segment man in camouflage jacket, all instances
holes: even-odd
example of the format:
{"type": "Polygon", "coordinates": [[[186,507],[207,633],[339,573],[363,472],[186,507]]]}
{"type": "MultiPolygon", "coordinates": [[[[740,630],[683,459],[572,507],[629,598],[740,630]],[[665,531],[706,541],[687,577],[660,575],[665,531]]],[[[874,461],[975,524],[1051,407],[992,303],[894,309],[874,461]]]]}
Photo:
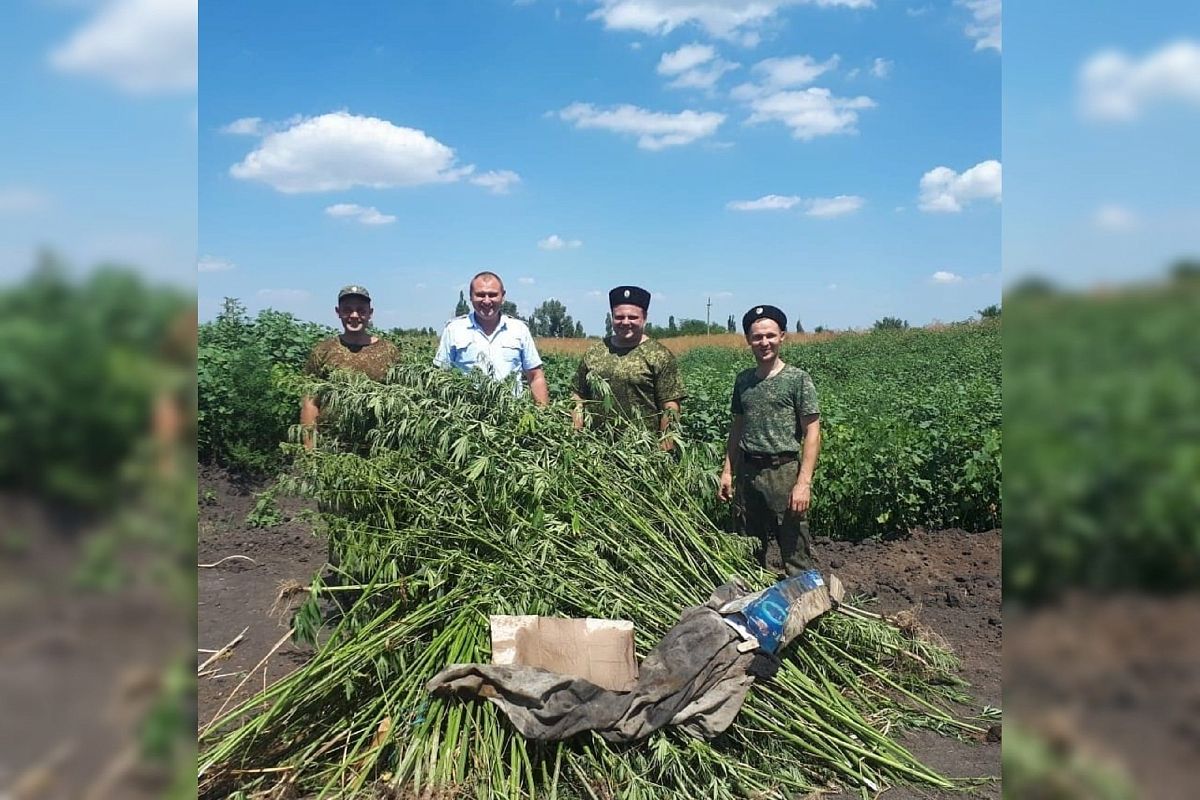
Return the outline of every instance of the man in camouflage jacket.
{"type": "MultiPolygon", "coordinates": [[[[585,410],[591,413],[594,425],[604,425],[620,419],[644,426],[652,432],[665,434],[678,423],[680,404],[685,394],[676,361],[672,353],[644,333],[650,293],[637,286],[619,286],[610,291],[609,296],[613,325],[613,335],[590,347],[581,360],[574,380],[573,395],[576,401],[575,428],[583,428],[585,410]]],[[[661,447],[665,450],[672,450],[674,439],[664,434],[661,447]]]]}
{"type": "MultiPolygon", "coordinates": [[[[360,285],[347,285],[340,290],[335,311],[343,327],[343,333],[320,342],[314,346],[304,367],[305,372],[316,377],[326,378],[335,370],[344,369],[362,372],[377,382],[384,380],[390,367],[400,360],[400,352],[394,344],[371,334],[368,327],[373,311],[369,291],[360,285]]],[[[303,431],[302,442],[310,450],[315,444],[315,431],[320,411],[314,397],[304,396],[301,405],[300,420],[303,431]]]]}

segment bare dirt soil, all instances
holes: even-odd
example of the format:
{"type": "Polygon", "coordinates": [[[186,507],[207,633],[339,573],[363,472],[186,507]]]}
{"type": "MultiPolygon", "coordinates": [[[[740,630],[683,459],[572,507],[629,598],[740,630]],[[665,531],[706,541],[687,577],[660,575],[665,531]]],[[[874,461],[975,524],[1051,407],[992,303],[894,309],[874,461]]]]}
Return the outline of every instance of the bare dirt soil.
{"type": "MultiPolygon", "coordinates": [[[[845,582],[848,594],[862,594],[876,599],[869,609],[878,613],[914,612],[920,625],[940,635],[962,660],[961,677],[968,682],[975,704],[972,709],[958,709],[964,715],[978,714],[986,704],[998,708],[1002,706],[1001,532],[970,533],[953,529],[932,532],[916,531],[904,539],[855,543],[818,538],[813,549],[822,571],[834,573],[845,582]]],[[[1000,741],[963,742],[924,731],[904,733],[898,738],[920,761],[951,778],[993,777],[997,780],[977,787],[979,797],[1000,798],[1000,741]]],[[[890,800],[904,800],[921,797],[948,797],[953,795],[898,787],[884,794],[890,800]]]]}
{"type": "Polygon", "coordinates": [[[161,690],[162,675],[172,660],[187,656],[192,631],[177,606],[155,589],[124,583],[105,589],[87,588],[78,576],[84,553],[99,531],[97,523],[20,494],[0,493],[0,798],[150,798],[163,796],[169,776],[143,759],[140,743],[147,715],[161,690]]]}
{"type": "MultiPolygon", "coordinates": [[[[260,662],[287,632],[288,613],[271,615],[281,582],[307,582],[324,564],[327,544],[313,532],[313,523],[300,516],[307,503],[281,498],[282,524],[266,529],[250,528],[245,520],[262,485],[239,485],[219,470],[200,468],[199,564],[213,563],[229,555],[246,555],[255,561],[230,560],[215,568],[199,569],[198,647],[217,650],[246,629],[244,638],[220,664],[220,676],[200,679],[198,705],[200,725],[209,721],[237,684],[251,672],[238,697],[248,697],[257,689],[296,668],[309,653],[287,641],[260,667],[260,662]]],[[[1000,531],[975,534],[955,530],[916,533],[902,540],[856,544],[819,539],[814,550],[822,568],[839,574],[850,592],[876,597],[870,609],[884,614],[917,608],[921,624],[939,633],[963,659],[963,676],[977,701],[972,709],[959,709],[964,715],[978,713],[984,705],[1001,706],[1000,531]]],[[[1000,744],[991,742],[965,743],[924,732],[904,734],[901,740],[920,760],[949,776],[967,778],[990,776],[998,779],[978,790],[983,797],[999,798],[1000,744]]],[[[888,799],[945,796],[900,787],[886,793],[888,799]]]]}
{"type": "MultiPolygon", "coordinates": [[[[242,637],[228,652],[209,665],[219,671],[198,680],[197,705],[200,727],[205,726],[238,688],[227,710],[306,662],[310,650],[293,644],[288,636],[292,603],[277,601],[282,587],[299,584],[306,586],[326,562],[326,541],[314,533],[314,526],[300,512],[313,504],[282,496],[277,502],[283,522],[268,528],[254,528],[246,521],[256,502],[255,493],[266,488],[264,482],[249,483],[231,478],[225,471],[200,466],[198,477],[199,510],[197,556],[199,564],[216,564],[229,556],[243,556],[197,570],[197,648],[216,651],[242,637]]],[[[201,651],[200,663],[214,654],[201,651]]]]}
{"type": "Polygon", "coordinates": [[[1056,751],[1122,765],[1142,796],[1170,800],[1196,797],[1200,789],[1200,635],[1200,594],[1161,598],[1132,594],[1102,595],[1073,594],[1060,603],[1033,611],[1014,612],[1012,631],[1005,649],[1007,711],[1025,727],[1045,738],[1056,751]]]}

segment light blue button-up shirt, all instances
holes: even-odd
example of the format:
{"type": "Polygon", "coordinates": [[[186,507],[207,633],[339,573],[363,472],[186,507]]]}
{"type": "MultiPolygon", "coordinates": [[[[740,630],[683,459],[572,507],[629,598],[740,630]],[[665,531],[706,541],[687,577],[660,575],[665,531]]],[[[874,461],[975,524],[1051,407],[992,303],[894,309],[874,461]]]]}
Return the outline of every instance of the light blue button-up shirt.
{"type": "MultiPolygon", "coordinates": [[[[443,330],[434,362],[437,367],[452,367],[465,373],[477,368],[501,382],[514,372],[522,373],[543,366],[533,338],[526,323],[503,314],[491,336],[487,336],[477,322],[473,311],[449,321],[443,330]]],[[[515,390],[517,396],[524,392],[524,382],[517,380],[515,390]]]]}

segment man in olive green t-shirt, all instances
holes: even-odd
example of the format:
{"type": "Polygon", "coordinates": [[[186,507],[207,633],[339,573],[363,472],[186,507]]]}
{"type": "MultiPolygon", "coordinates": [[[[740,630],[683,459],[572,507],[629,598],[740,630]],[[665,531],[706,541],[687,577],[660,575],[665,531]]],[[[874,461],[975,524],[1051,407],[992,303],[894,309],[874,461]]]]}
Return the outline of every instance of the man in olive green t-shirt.
{"type": "MultiPolygon", "coordinates": [[[[576,401],[575,428],[583,428],[585,403],[596,424],[603,425],[619,418],[644,426],[652,432],[663,434],[678,423],[681,401],[685,395],[674,354],[644,333],[650,293],[637,286],[619,286],[609,292],[613,323],[613,335],[592,346],[581,359],[574,381],[573,396],[576,401]],[[602,378],[611,392],[611,409],[607,409],[603,398],[593,385],[595,378],[602,378]]],[[[673,449],[673,437],[662,436],[662,450],[673,449]]]]}
{"type": "MultiPolygon", "coordinates": [[[[337,369],[358,371],[377,381],[384,380],[390,367],[400,360],[400,352],[394,344],[371,334],[368,328],[373,311],[369,291],[361,285],[347,285],[340,290],[335,311],[343,327],[343,333],[317,343],[311,352],[304,367],[305,372],[316,377],[324,378],[337,369]]],[[[315,430],[320,412],[314,397],[304,396],[301,403],[300,423],[303,429],[302,442],[310,450],[315,444],[315,430]]]]}
{"type": "Polygon", "coordinates": [[[815,567],[806,515],[811,501],[811,484],[820,446],[819,404],[815,389],[808,372],[783,362],[778,356],[787,328],[786,314],[774,306],[764,305],[752,308],[743,318],[742,327],[758,365],[736,376],[732,398],[733,423],[730,430],[718,496],[723,502],[737,496],[746,535],[756,536],[760,542],[759,558],[765,567],[766,546],[772,537],[778,541],[786,570],[790,576],[815,567]]]}

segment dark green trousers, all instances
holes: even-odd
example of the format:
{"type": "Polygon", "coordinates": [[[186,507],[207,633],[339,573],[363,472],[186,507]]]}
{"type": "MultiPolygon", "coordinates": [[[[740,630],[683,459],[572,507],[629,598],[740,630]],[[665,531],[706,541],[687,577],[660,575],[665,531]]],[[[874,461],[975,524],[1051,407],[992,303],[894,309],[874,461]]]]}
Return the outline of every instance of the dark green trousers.
{"type": "Polygon", "coordinates": [[[744,534],[758,538],[758,559],[765,568],[768,545],[773,538],[778,543],[786,572],[791,576],[816,567],[812,554],[811,540],[806,514],[797,514],[788,509],[790,497],[798,475],[799,460],[778,466],[756,467],[743,462],[737,478],[736,495],[739,499],[738,507],[744,534]]]}

